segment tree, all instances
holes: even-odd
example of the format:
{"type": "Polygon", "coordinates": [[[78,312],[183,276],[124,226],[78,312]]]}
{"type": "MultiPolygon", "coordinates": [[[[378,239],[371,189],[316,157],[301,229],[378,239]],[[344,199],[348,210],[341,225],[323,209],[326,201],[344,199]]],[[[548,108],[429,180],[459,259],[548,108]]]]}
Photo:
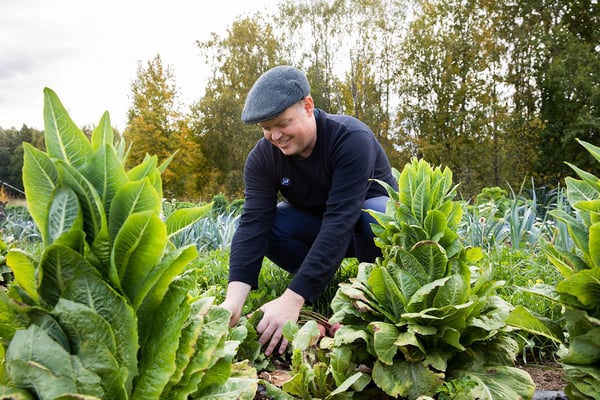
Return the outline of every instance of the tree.
{"type": "MultiPolygon", "coordinates": [[[[43,132],[23,125],[21,129],[17,130],[13,128],[5,130],[0,128],[0,180],[20,190],[23,189],[22,175],[23,159],[23,142],[27,142],[39,149],[44,149],[44,143],[43,132]]],[[[18,195],[18,193],[13,194],[18,195]]]]}
{"type": "Polygon", "coordinates": [[[555,184],[571,174],[571,170],[563,161],[567,161],[594,174],[600,174],[598,163],[586,152],[582,151],[576,139],[596,143],[600,134],[600,39],[600,6],[597,1],[589,0],[580,1],[568,0],[561,0],[553,2],[536,1],[533,11],[542,17],[536,21],[544,27],[543,48],[543,57],[537,66],[537,79],[540,90],[540,118],[546,123],[540,133],[540,150],[536,165],[540,182],[555,184]]]}
{"type": "Polygon", "coordinates": [[[398,1],[366,0],[315,0],[310,2],[283,3],[280,7],[280,14],[277,24],[282,30],[281,40],[293,63],[306,70],[311,86],[311,92],[316,106],[328,112],[353,115],[369,125],[384,147],[393,164],[401,166],[410,157],[400,157],[398,151],[399,138],[392,128],[391,113],[393,77],[401,33],[405,19],[402,11],[404,2],[398,1]],[[312,40],[298,41],[298,37],[310,38],[312,40]]]}
{"type": "Polygon", "coordinates": [[[177,98],[177,91],[174,74],[170,66],[163,67],[161,58],[159,54],[152,60],[148,61],[145,68],[139,63],[136,79],[132,84],[132,104],[128,111],[128,119],[127,126],[123,134],[125,139],[131,146],[128,165],[138,165],[147,155],[157,156],[160,162],[167,160],[171,156],[176,155],[163,173],[163,180],[164,194],[170,198],[187,199],[194,198],[197,194],[196,183],[197,167],[200,157],[199,149],[190,131],[188,118],[182,114],[177,98]]]}
{"type": "Polygon", "coordinates": [[[498,166],[505,161],[499,142],[505,141],[501,124],[505,120],[506,107],[500,95],[501,50],[494,36],[493,18],[480,1],[472,0],[421,1],[420,12],[410,26],[410,35],[405,42],[403,61],[404,68],[398,78],[401,82],[399,121],[406,134],[413,138],[418,150],[418,154],[433,164],[449,166],[460,183],[463,196],[469,197],[477,193],[480,188],[503,179],[498,166]]]}
{"type": "Polygon", "coordinates": [[[208,63],[213,63],[213,75],[207,84],[204,96],[193,106],[193,132],[197,136],[203,157],[200,169],[202,173],[200,183],[202,196],[210,197],[218,193],[223,193],[230,197],[240,197],[244,191],[243,170],[246,157],[248,153],[262,134],[258,127],[245,125],[240,119],[246,95],[257,78],[268,69],[284,62],[280,55],[280,47],[271,27],[261,22],[261,18],[257,16],[236,19],[223,38],[213,32],[211,40],[197,43],[208,63]]]}

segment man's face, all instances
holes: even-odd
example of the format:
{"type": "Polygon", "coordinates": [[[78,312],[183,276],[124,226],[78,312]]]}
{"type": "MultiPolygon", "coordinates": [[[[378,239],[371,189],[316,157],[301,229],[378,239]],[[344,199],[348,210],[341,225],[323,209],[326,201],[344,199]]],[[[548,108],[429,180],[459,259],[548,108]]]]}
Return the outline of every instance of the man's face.
{"type": "Polygon", "coordinates": [[[313,112],[314,110],[312,97],[308,96],[302,100],[286,109],[283,113],[273,119],[258,123],[263,131],[264,137],[272,144],[278,148],[283,154],[288,156],[295,155],[306,158],[311,154],[316,142],[316,123],[313,112]]]}

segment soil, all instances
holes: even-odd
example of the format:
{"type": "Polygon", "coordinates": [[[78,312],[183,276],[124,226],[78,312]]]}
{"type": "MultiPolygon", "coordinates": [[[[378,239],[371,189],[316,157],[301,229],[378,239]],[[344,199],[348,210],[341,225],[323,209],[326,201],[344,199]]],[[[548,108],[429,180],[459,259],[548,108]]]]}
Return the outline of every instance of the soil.
{"type": "Polygon", "coordinates": [[[520,368],[528,372],[532,378],[536,385],[536,390],[541,391],[559,391],[563,392],[566,385],[566,383],[563,379],[563,372],[559,363],[553,362],[549,362],[542,365],[538,364],[529,364],[517,366],[520,368]]]}

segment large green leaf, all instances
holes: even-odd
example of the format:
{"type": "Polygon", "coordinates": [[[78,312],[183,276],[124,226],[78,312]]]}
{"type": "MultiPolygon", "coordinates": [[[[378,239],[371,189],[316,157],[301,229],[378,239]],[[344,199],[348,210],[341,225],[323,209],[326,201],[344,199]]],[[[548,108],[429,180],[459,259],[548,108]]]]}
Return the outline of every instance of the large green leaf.
{"type": "Polygon", "coordinates": [[[390,267],[390,272],[393,276],[398,286],[406,298],[410,298],[421,286],[429,281],[429,277],[426,270],[422,266],[418,259],[414,255],[403,249],[398,249],[395,258],[399,268],[394,267],[390,267]]]}
{"type": "Polygon", "coordinates": [[[589,227],[589,248],[590,260],[591,264],[590,267],[600,269],[600,221],[599,223],[595,223],[589,227]]]}
{"type": "Polygon", "coordinates": [[[111,262],[112,242],[109,237],[108,227],[104,226],[97,234],[91,246],[91,250],[88,254],[88,259],[105,278],[111,282],[117,287],[119,287],[119,283],[118,274],[115,267],[111,262]]]}
{"type": "Polygon", "coordinates": [[[72,190],[60,184],[55,190],[52,197],[49,209],[47,226],[48,230],[47,237],[50,242],[54,242],[62,235],[74,229],[79,230],[83,230],[83,224],[80,206],[77,196],[72,190]]]}
{"type": "Polygon", "coordinates": [[[410,252],[420,263],[428,278],[428,282],[431,282],[446,276],[448,265],[448,259],[442,247],[438,243],[431,241],[424,241],[416,244],[410,251],[410,252]]]}
{"type": "Polygon", "coordinates": [[[88,139],[72,120],[56,94],[50,88],[44,88],[44,112],[45,142],[49,157],[64,161],[76,168],[81,168],[85,163],[91,154],[92,148],[88,139]]]}
{"type": "Polygon", "coordinates": [[[71,346],[71,351],[76,354],[79,350],[79,346],[88,341],[93,340],[106,346],[112,353],[116,353],[116,340],[112,328],[104,318],[86,305],[62,298],[57,303],[52,312],[59,322],[69,339],[71,346]]]}
{"type": "Polygon", "coordinates": [[[55,244],[46,248],[41,261],[41,274],[39,284],[39,293],[43,300],[49,304],[54,306],[62,295],[67,285],[74,280],[76,275],[83,274],[97,275],[96,271],[81,254],[68,247],[61,245],[55,244]]]}
{"type": "Polygon", "coordinates": [[[159,198],[162,198],[162,182],[160,172],[157,165],[158,164],[158,160],[157,156],[146,156],[143,162],[128,171],[127,174],[130,181],[135,181],[147,178],[152,186],[153,186],[159,195],[159,198]]]}
{"type": "Polygon", "coordinates": [[[38,398],[52,400],[63,394],[72,393],[86,393],[102,398],[104,393],[101,388],[100,379],[96,374],[82,367],[77,357],[73,357],[61,346],[47,335],[42,329],[35,325],[31,325],[28,329],[16,332],[7,350],[6,357],[7,371],[13,383],[20,388],[34,388],[38,398]]]}
{"type": "Polygon", "coordinates": [[[582,145],[596,160],[600,162],[600,148],[588,142],[578,139],[576,139],[578,143],[582,145]]]}
{"type": "MultiPolygon", "coordinates": [[[[257,383],[255,380],[244,378],[246,377],[238,378],[229,378],[225,383],[218,385],[214,385],[204,390],[196,396],[197,395],[192,396],[191,399],[212,400],[230,399],[249,400],[254,400],[257,389],[257,383]]],[[[294,399],[290,396],[285,399],[294,399]]]]}
{"type": "Polygon", "coordinates": [[[168,216],[166,222],[168,238],[170,238],[206,216],[212,210],[212,203],[209,203],[200,207],[184,208],[178,209],[168,216]]]}
{"type": "MultiPolygon", "coordinates": [[[[88,341],[81,344],[78,355],[81,362],[86,368],[96,373],[102,379],[100,384],[105,394],[104,399],[125,400],[129,398],[125,382],[128,376],[128,371],[120,365],[114,354],[103,344],[92,341],[88,341]]],[[[75,394],[72,399],[80,399],[75,394]]]]}
{"type": "MultiPolygon", "coordinates": [[[[227,341],[224,337],[222,342],[219,344],[217,352],[213,354],[213,361],[212,366],[203,373],[202,379],[197,386],[197,392],[192,397],[204,399],[204,393],[212,392],[213,388],[222,386],[226,383],[232,372],[232,364],[233,358],[236,354],[237,342],[227,341]]],[[[325,366],[321,363],[321,367],[325,366]]]]}
{"type": "Polygon", "coordinates": [[[587,400],[600,398],[600,369],[595,365],[579,365],[563,364],[564,378],[568,383],[564,390],[569,399],[583,399],[587,400]]]}
{"type": "Polygon", "coordinates": [[[149,211],[159,216],[161,212],[161,200],[158,193],[156,192],[148,179],[141,179],[123,185],[116,193],[113,199],[110,212],[109,225],[110,238],[114,240],[121,228],[132,214],[149,211]]]}
{"type": "Polygon", "coordinates": [[[426,308],[430,308],[433,302],[433,299],[438,288],[443,286],[450,277],[445,277],[426,284],[420,287],[411,297],[408,302],[406,309],[409,312],[419,312],[426,308]]]}
{"type": "Polygon", "coordinates": [[[32,396],[29,391],[19,389],[12,387],[8,387],[0,384],[0,400],[35,400],[32,396]]]}
{"type": "Polygon", "coordinates": [[[411,202],[412,206],[412,212],[420,227],[424,226],[425,219],[429,210],[431,206],[430,189],[430,177],[426,175],[423,180],[419,182],[411,202]]]}
{"type": "MultiPolygon", "coordinates": [[[[195,245],[190,245],[168,253],[155,268],[153,268],[140,284],[140,288],[137,295],[132,304],[137,311],[139,330],[141,335],[151,332],[151,322],[153,316],[163,300],[164,296],[173,280],[185,270],[187,265],[197,257],[197,251],[195,245]]],[[[140,336],[140,343],[144,343],[145,336],[140,336]]]]}
{"type": "Polygon", "coordinates": [[[144,211],[130,215],[124,223],[116,236],[111,257],[111,262],[115,267],[119,278],[120,286],[131,301],[136,298],[148,273],[159,263],[165,247],[167,235],[165,225],[153,211],[144,211]]]}
{"type": "MultiPolygon", "coordinates": [[[[12,304],[13,300],[9,298],[7,291],[0,291],[0,337],[7,341],[11,340],[17,330],[26,328],[28,321],[24,317],[15,310],[12,304]]],[[[0,360],[4,360],[4,348],[0,345],[0,360]]],[[[3,375],[4,375],[2,370],[0,370],[0,382],[4,382],[3,375]]]]}
{"type": "Polygon", "coordinates": [[[158,399],[176,370],[176,357],[184,324],[190,316],[191,306],[187,295],[194,287],[196,275],[192,273],[188,273],[173,281],[153,319],[153,326],[162,328],[153,330],[148,337],[141,350],[139,364],[140,375],[137,380],[132,396],[132,400],[158,399]]]}
{"type": "Polygon", "coordinates": [[[438,386],[442,385],[444,378],[444,374],[430,370],[420,362],[415,362],[397,361],[392,365],[387,365],[380,362],[376,361],[373,368],[372,375],[373,381],[388,395],[394,397],[405,397],[415,399],[423,395],[433,396],[438,386]]]}
{"type": "Polygon", "coordinates": [[[84,229],[88,243],[92,243],[97,235],[102,231],[107,229],[107,222],[103,204],[101,199],[96,189],[86,177],[78,170],[59,160],[56,164],[63,183],[76,193],[79,200],[83,216],[84,225],[84,229]]]}
{"type": "Polygon", "coordinates": [[[106,215],[110,212],[112,202],[116,192],[129,181],[123,165],[119,159],[113,146],[106,144],[92,154],[85,167],[85,175],[91,184],[95,187],[104,206],[104,210],[106,215]]]}
{"type": "Polygon", "coordinates": [[[211,307],[208,312],[204,317],[204,324],[197,342],[196,351],[190,362],[185,370],[182,378],[175,388],[178,392],[185,394],[191,394],[197,392],[199,384],[203,379],[207,371],[216,364],[219,359],[223,356],[223,344],[228,332],[228,325],[231,314],[228,310],[220,307],[211,307]]]}
{"type": "Polygon", "coordinates": [[[600,302],[600,268],[594,268],[589,270],[580,271],[559,282],[556,287],[558,292],[575,296],[586,308],[591,309],[597,307],[600,302]]]}
{"type": "Polygon", "coordinates": [[[433,241],[439,241],[443,236],[447,228],[447,224],[446,215],[440,211],[436,210],[430,210],[427,214],[424,223],[424,228],[428,233],[429,239],[433,241]]]}
{"type": "Polygon", "coordinates": [[[584,334],[577,336],[570,341],[568,352],[565,356],[561,357],[561,363],[580,365],[597,365],[600,361],[600,327],[588,331],[584,334]]]}
{"type": "Polygon", "coordinates": [[[406,299],[387,270],[384,268],[376,266],[372,271],[368,281],[368,285],[371,291],[376,297],[379,306],[385,311],[386,315],[391,316],[390,321],[396,323],[400,321],[400,316],[404,311],[404,306],[406,303],[406,299]]]}
{"type": "Polygon", "coordinates": [[[564,343],[564,336],[562,327],[552,321],[542,319],[532,314],[531,311],[520,305],[512,310],[506,320],[507,324],[531,333],[535,335],[547,337],[557,342],[564,343]]]}
{"type": "Polygon", "coordinates": [[[92,150],[97,151],[102,148],[106,145],[113,147],[114,133],[111,125],[109,113],[108,112],[104,112],[98,124],[92,133],[91,140],[92,150]]]}
{"type": "Polygon", "coordinates": [[[127,393],[131,393],[134,378],[138,372],[138,337],[137,320],[133,309],[122,295],[118,293],[104,280],[98,274],[78,271],[66,283],[63,293],[63,298],[85,305],[97,313],[109,323],[114,333],[116,344],[116,359],[126,375],[124,387],[127,393]]]}
{"type": "Polygon", "coordinates": [[[392,365],[398,349],[396,345],[396,342],[400,333],[398,329],[395,325],[388,323],[377,321],[369,324],[369,328],[373,335],[373,346],[378,360],[387,365],[392,365]]]}
{"type": "Polygon", "coordinates": [[[173,398],[173,394],[177,391],[173,391],[173,387],[179,383],[183,376],[185,370],[189,364],[196,351],[196,347],[200,334],[201,329],[203,329],[205,315],[207,314],[215,299],[207,296],[191,304],[190,316],[188,320],[185,324],[182,330],[175,361],[176,368],[171,376],[167,385],[163,392],[163,397],[173,398]]]}
{"type": "Polygon", "coordinates": [[[105,319],[84,304],[74,302],[64,299],[60,299],[53,311],[58,320],[69,339],[71,346],[71,353],[78,355],[83,366],[101,377],[101,384],[106,397],[112,399],[128,399],[124,388],[127,375],[121,368],[116,359],[117,348],[115,336],[111,326],[105,319]]]}
{"type": "Polygon", "coordinates": [[[6,262],[13,272],[15,281],[27,294],[30,297],[35,301],[39,301],[39,296],[37,290],[37,286],[35,270],[36,268],[33,256],[20,249],[10,249],[7,255],[6,262]]]}
{"type": "Polygon", "coordinates": [[[48,207],[55,189],[59,183],[59,176],[57,168],[47,154],[35,148],[27,142],[23,142],[24,153],[23,176],[23,183],[26,194],[28,208],[33,219],[41,232],[44,243],[48,243],[48,239],[45,236],[47,231],[48,211],[48,207]]]}
{"type": "Polygon", "coordinates": [[[477,383],[477,387],[471,390],[470,394],[474,399],[489,400],[502,400],[529,399],[533,396],[535,389],[535,385],[529,374],[525,371],[518,368],[506,366],[494,366],[486,368],[484,371],[469,371],[459,375],[477,383]]]}
{"type": "Polygon", "coordinates": [[[457,305],[465,303],[468,299],[469,289],[469,282],[466,282],[463,276],[455,274],[450,277],[439,289],[434,296],[432,307],[437,308],[441,308],[445,306],[457,305]]]}

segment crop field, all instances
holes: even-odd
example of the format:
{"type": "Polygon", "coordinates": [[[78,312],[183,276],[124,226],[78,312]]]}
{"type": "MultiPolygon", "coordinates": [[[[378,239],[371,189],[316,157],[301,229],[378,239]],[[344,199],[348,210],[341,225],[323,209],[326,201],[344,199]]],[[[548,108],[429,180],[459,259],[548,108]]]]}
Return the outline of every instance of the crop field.
{"type": "MultiPolygon", "coordinates": [[[[537,384],[523,366],[551,364],[560,366],[569,399],[599,399],[600,317],[598,306],[600,289],[600,179],[575,167],[578,178],[567,178],[566,187],[549,190],[525,182],[518,189],[485,188],[472,202],[458,199],[451,171],[414,158],[401,170],[393,170],[400,190],[387,189],[391,200],[385,213],[374,213],[376,241],[383,254],[373,264],[345,258],[331,284],[314,305],[303,310],[299,322],[290,322],[283,333],[291,344],[285,354],[266,357],[257,341],[256,324],[260,317],[259,307],[283,293],[291,276],[265,259],[257,288],[248,298],[240,324],[228,328],[229,312],[220,306],[227,285],[229,248],[244,204],[242,199],[230,201],[218,194],[209,202],[198,204],[164,199],[160,177],[166,166],[152,156],[130,169],[125,168],[123,146],[115,146],[109,122],[101,123],[89,139],[78,130],[53,92],[46,89],[47,112],[60,124],[46,129],[47,153],[26,144],[23,177],[28,204],[3,202],[0,217],[0,334],[1,344],[0,399],[142,399],[199,398],[348,399],[399,398],[403,399],[532,398],[537,384]],[[284,369],[284,379],[268,379],[284,369]]],[[[581,145],[600,161],[600,149],[582,141],[581,145]]]]}

